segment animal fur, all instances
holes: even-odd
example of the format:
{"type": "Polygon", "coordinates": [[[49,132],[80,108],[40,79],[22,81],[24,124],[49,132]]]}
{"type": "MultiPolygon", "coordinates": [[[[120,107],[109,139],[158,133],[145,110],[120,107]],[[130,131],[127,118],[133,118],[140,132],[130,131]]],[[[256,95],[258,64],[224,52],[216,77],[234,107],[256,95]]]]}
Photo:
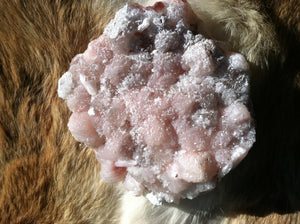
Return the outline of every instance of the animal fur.
{"type": "Polygon", "coordinates": [[[0,5],[0,223],[65,223],[142,224],[155,223],[159,224],[242,223],[300,223],[300,115],[300,4],[298,0],[248,0],[191,0],[190,4],[212,37],[225,41],[233,50],[243,53],[251,64],[251,95],[257,130],[257,141],[247,157],[239,166],[223,179],[215,190],[192,200],[183,200],[179,206],[167,205],[160,207],[155,207],[142,197],[137,198],[125,193],[121,187],[105,184],[99,177],[100,165],[96,160],[92,150],[76,142],[67,130],[67,123],[70,113],[65,104],[57,95],[57,82],[61,75],[66,71],[73,56],[85,50],[89,41],[99,36],[115,11],[125,4],[125,0],[64,1],[60,0],[1,0],[0,5]]]}

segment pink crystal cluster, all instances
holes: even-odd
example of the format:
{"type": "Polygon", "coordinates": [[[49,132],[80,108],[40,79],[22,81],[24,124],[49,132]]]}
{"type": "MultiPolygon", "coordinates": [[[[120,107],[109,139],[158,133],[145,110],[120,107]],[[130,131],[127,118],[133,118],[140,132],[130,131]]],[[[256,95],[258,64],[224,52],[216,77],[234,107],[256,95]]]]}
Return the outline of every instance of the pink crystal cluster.
{"type": "Polygon", "coordinates": [[[138,195],[144,194],[154,204],[165,202],[176,202],[181,198],[194,198],[200,193],[213,189],[218,181],[242,160],[255,141],[255,132],[252,119],[246,106],[248,102],[248,64],[242,55],[223,50],[215,41],[198,34],[197,19],[185,1],[176,1],[169,3],[158,2],[152,7],[144,8],[138,5],[127,5],[116,13],[115,17],[107,26],[103,34],[89,44],[87,50],[73,59],[69,70],[59,80],[58,95],[65,100],[72,113],[68,126],[75,139],[94,149],[101,166],[101,176],[103,180],[111,183],[122,181],[126,189],[138,195]]]}

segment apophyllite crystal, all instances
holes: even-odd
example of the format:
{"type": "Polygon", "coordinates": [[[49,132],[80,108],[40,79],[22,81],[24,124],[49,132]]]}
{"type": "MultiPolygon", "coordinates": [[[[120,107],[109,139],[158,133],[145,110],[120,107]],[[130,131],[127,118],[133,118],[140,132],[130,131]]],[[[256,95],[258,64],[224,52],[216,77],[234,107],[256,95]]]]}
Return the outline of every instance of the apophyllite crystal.
{"type": "Polygon", "coordinates": [[[107,26],[103,34],[97,39],[92,41],[84,53],[75,56],[68,71],[59,80],[58,95],[67,101],[68,106],[73,113],[70,118],[68,126],[75,139],[94,149],[102,168],[101,177],[108,182],[123,181],[124,187],[138,195],[144,194],[155,204],[159,204],[164,200],[168,202],[176,202],[181,198],[194,198],[200,193],[213,189],[218,181],[242,160],[255,141],[255,132],[252,119],[247,107],[249,86],[247,62],[241,54],[230,52],[220,46],[220,43],[204,36],[197,25],[197,19],[186,1],[175,1],[167,3],[159,2],[152,7],[143,8],[139,5],[127,5],[116,13],[115,17],[107,26]]]}

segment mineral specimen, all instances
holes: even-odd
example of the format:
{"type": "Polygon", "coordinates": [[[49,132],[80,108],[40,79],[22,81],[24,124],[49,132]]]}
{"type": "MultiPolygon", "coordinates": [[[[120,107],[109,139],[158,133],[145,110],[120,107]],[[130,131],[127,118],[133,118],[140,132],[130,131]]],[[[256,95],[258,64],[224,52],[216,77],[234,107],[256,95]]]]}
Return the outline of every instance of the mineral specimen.
{"type": "Polygon", "coordinates": [[[114,19],[109,23],[100,37],[89,44],[87,50],[73,59],[69,69],[59,80],[58,95],[67,101],[67,105],[73,113],[70,118],[68,126],[75,139],[94,149],[102,168],[101,173],[103,180],[111,183],[122,181],[125,187],[137,195],[145,194],[155,205],[164,202],[177,202],[182,198],[192,199],[201,193],[213,189],[218,181],[243,159],[255,141],[255,131],[252,118],[247,107],[249,90],[248,65],[244,57],[240,54],[231,52],[225,49],[222,44],[203,35],[197,24],[197,18],[186,1],[176,1],[168,3],[158,2],[154,6],[145,8],[137,4],[127,5],[118,11],[114,19]]]}

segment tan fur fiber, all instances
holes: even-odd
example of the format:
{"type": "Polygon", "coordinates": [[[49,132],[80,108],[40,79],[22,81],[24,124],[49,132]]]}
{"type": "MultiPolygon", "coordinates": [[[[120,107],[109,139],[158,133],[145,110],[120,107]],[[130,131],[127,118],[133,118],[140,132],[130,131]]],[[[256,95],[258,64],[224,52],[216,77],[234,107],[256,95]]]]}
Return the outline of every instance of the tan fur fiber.
{"type": "MultiPolygon", "coordinates": [[[[154,206],[143,197],[136,197],[124,191],[121,185],[112,185],[104,183],[99,177],[100,165],[96,160],[93,150],[75,141],[68,130],[67,124],[70,113],[64,101],[57,97],[57,83],[62,74],[67,70],[72,57],[86,49],[88,43],[99,36],[108,22],[117,10],[126,4],[127,0],[0,0],[0,224],[59,223],[120,224],[235,224],[300,223],[300,47],[300,4],[298,0],[187,0],[211,37],[226,42],[229,48],[245,55],[251,66],[251,97],[257,134],[257,141],[245,159],[218,184],[217,188],[192,200],[182,200],[180,204],[165,204],[161,206],[154,206]]],[[[135,1],[145,5],[151,5],[154,1],[135,1]]]]}

